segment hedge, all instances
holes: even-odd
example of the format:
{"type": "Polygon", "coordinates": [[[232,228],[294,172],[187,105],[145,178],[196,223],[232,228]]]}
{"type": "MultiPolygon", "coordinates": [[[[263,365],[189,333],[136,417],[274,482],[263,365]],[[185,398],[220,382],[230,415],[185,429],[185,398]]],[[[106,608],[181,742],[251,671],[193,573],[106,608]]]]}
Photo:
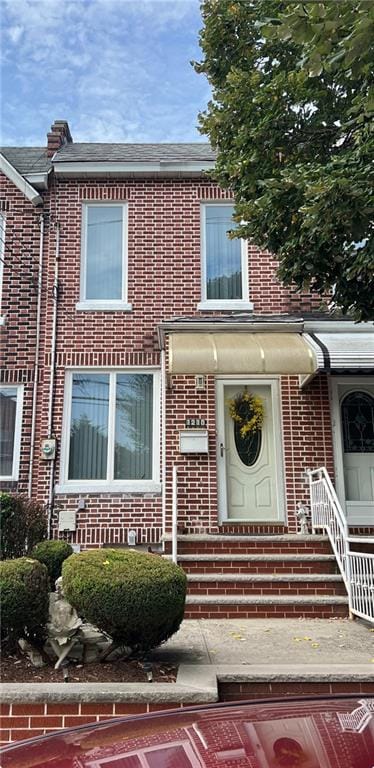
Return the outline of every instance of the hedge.
{"type": "Polygon", "coordinates": [[[0,563],[1,622],[1,642],[11,648],[15,646],[18,639],[22,637],[37,645],[42,645],[46,634],[46,624],[48,620],[49,596],[49,582],[47,569],[45,565],[29,558],[24,557],[19,559],[7,560],[0,563]]]}
{"type": "Polygon", "coordinates": [[[29,553],[34,545],[45,538],[47,534],[47,518],[45,509],[43,505],[30,499],[22,494],[13,494],[5,492],[0,492],[0,558],[4,559],[21,557],[29,553]]]}
{"type": "Polygon", "coordinates": [[[137,651],[146,651],[159,645],[177,631],[183,618],[187,583],[186,575],[181,568],[157,555],[140,553],[129,550],[119,550],[101,549],[75,554],[63,563],[62,572],[63,588],[66,598],[86,620],[94,624],[110,636],[115,644],[127,646],[137,651]]]}
{"type": "Polygon", "coordinates": [[[47,567],[50,583],[51,592],[55,590],[55,582],[61,575],[62,565],[65,559],[74,553],[70,544],[64,541],[58,540],[46,540],[37,544],[33,549],[30,556],[42,563],[47,567]]]}

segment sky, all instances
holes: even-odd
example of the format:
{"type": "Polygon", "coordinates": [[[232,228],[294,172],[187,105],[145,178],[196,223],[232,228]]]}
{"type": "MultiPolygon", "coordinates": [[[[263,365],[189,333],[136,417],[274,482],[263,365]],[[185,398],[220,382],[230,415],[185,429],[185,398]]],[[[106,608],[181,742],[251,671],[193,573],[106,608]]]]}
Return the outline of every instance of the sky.
{"type": "Polygon", "coordinates": [[[74,142],[175,142],[207,140],[197,130],[197,115],[206,105],[210,95],[209,86],[204,76],[195,73],[189,61],[201,59],[197,33],[202,26],[198,0],[0,0],[1,20],[1,145],[45,146],[46,134],[54,120],[68,120],[74,142]]]}

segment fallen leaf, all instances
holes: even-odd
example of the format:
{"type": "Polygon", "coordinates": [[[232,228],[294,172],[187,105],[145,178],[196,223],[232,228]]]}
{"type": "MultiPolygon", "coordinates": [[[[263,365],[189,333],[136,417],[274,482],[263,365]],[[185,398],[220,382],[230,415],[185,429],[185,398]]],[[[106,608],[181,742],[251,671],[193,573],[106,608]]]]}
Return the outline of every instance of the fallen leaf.
{"type": "Polygon", "coordinates": [[[313,639],[310,637],[305,636],[303,639],[306,641],[310,641],[313,639]]]}
{"type": "Polygon", "coordinates": [[[320,647],[319,646],[319,643],[314,643],[316,642],[312,643],[311,642],[311,647],[316,648],[320,647]]]}

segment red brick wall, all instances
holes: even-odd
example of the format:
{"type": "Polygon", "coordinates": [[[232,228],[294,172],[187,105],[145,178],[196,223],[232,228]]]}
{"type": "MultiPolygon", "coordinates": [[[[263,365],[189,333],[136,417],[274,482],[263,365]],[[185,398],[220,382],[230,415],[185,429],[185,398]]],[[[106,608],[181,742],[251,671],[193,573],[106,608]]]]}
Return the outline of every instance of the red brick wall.
{"type": "Polygon", "coordinates": [[[6,203],[4,213],[6,219],[2,290],[0,315],[5,318],[5,322],[0,328],[0,381],[4,384],[24,384],[24,389],[20,468],[18,483],[0,482],[1,490],[16,490],[23,492],[27,491],[29,460],[32,400],[35,360],[37,289],[40,235],[40,213],[7,178],[4,174],[0,174],[0,201],[6,203]]]}
{"type": "MultiPolygon", "coordinates": [[[[51,338],[53,307],[52,295],[56,246],[56,221],[60,226],[59,296],[58,304],[56,372],[52,431],[58,442],[55,482],[59,481],[65,371],[67,366],[89,366],[160,365],[156,334],[157,323],[179,316],[212,316],[212,312],[199,312],[196,307],[201,298],[200,255],[200,204],[205,200],[231,198],[207,180],[101,180],[93,183],[53,179],[45,201],[50,213],[44,240],[45,265],[42,289],[41,373],[38,400],[33,495],[41,501],[47,501],[52,464],[40,458],[40,443],[47,433],[51,338]],[[129,228],[128,247],[128,300],[133,306],[132,312],[76,311],[76,304],[79,300],[82,200],[128,201],[129,228]]],[[[208,376],[206,393],[196,393],[193,377],[176,377],[167,395],[167,518],[171,513],[171,465],[175,462],[182,466],[180,477],[180,523],[194,531],[217,528],[217,495],[214,381],[208,376]],[[210,456],[181,457],[178,450],[178,431],[183,427],[185,416],[199,416],[208,420],[210,456]]],[[[307,467],[322,463],[332,469],[331,441],[326,380],[320,377],[303,394],[299,394],[298,379],[282,378],[282,401],[286,472],[287,507],[293,531],[296,502],[308,498],[303,473],[307,467]]],[[[78,533],[75,540],[85,547],[126,541],[128,527],[135,528],[142,540],[152,542],[159,539],[162,526],[161,494],[104,494],[83,494],[87,505],[78,514],[78,533]]],[[[22,376],[29,381],[25,399],[20,490],[25,490],[29,460],[27,441],[30,420],[34,352],[36,299],[30,288],[28,269],[19,284],[12,263],[12,286],[8,307],[9,321],[1,332],[6,338],[3,376],[22,376]]],[[[252,245],[249,249],[250,296],[256,313],[298,312],[318,306],[319,299],[299,295],[280,285],[275,276],[276,261],[252,245]]],[[[7,223],[7,244],[10,238],[12,223],[35,263],[39,246],[38,213],[13,186],[5,181],[4,192],[9,197],[13,210],[7,223]]],[[[57,520],[58,508],[77,509],[77,495],[56,496],[53,523],[57,520]]],[[[9,281],[10,275],[7,267],[4,280],[9,281]]]]}

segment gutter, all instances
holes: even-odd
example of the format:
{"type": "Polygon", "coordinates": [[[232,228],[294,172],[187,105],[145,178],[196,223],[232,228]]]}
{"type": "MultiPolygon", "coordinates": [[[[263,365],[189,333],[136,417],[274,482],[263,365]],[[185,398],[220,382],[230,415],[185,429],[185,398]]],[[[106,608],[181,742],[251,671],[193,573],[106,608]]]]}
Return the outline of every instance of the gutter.
{"type": "Polygon", "coordinates": [[[34,455],[35,438],[36,428],[36,419],[37,397],[38,388],[39,368],[40,333],[41,310],[42,290],[43,247],[44,235],[44,219],[42,214],[40,217],[40,235],[39,258],[38,281],[37,315],[36,320],[35,362],[34,367],[34,379],[33,388],[32,411],[31,433],[30,442],[30,462],[28,480],[28,495],[31,499],[32,491],[33,461],[34,455]]]}
{"type": "MultiPolygon", "coordinates": [[[[51,350],[50,378],[49,387],[48,422],[48,439],[52,438],[53,413],[56,358],[57,319],[58,299],[58,282],[60,250],[60,225],[57,221],[56,226],[55,268],[53,290],[53,312],[52,327],[51,350]]],[[[50,471],[48,501],[48,521],[47,525],[48,531],[48,538],[50,538],[51,532],[51,526],[53,506],[53,490],[54,480],[55,456],[50,462],[50,471]]]]}
{"type": "Polygon", "coordinates": [[[4,156],[0,152],[0,169],[7,177],[24,195],[34,206],[43,205],[43,199],[21,174],[14,168],[4,156]]]}
{"type": "Polygon", "coordinates": [[[173,176],[186,175],[199,176],[208,171],[214,169],[215,165],[215,161],[187,161],[183,162],[175,161],[141,162],[103,162],[79,161],[73,162],[58,160],[55,155],[52,159],[54,170],[56,176],[77,176],[81,177],[100,176],[119,176],[123,175],[131,177],[152,175],[160,175],[173,176]]]}

